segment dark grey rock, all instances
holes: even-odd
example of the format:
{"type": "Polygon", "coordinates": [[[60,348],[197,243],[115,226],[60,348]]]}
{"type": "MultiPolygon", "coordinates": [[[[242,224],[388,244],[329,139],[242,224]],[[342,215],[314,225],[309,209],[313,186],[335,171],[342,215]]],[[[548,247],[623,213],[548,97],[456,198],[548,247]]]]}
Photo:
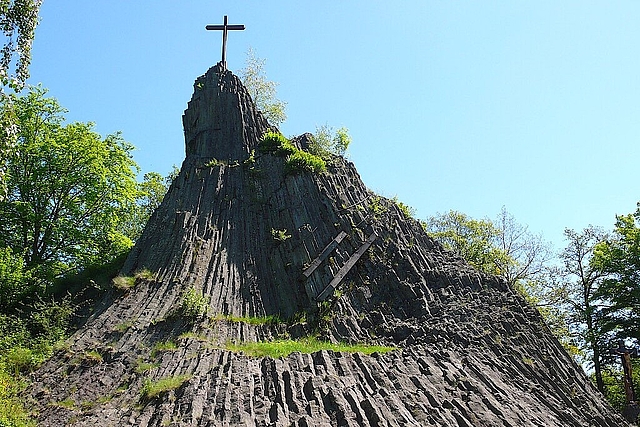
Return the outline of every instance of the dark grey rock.
{"type": "MultiPolygon", "coordinates": [[[[134,289],[125,294],[111,292],[85,326],[70,338],[68,350],[60,351],[35,373],[30,393],[36,403],[41,426],[121,426],[338,426],[620,426],[626,423],[607,404],[547,328],[538,313],[499,279],[482,275],[429,238],[416,220],[405,217],[392,201],[378,197],[365,187],[352,163],[335,156],[325,174],[284,175],[284,158],[259,152],[256,145],[264,132],[272,128],[256,109],[245,88],[233,74],[216,65],[195,82],[193,97],[184,116],[186,156],[179,175],[126,261],[123,275],[147,268],[154,274],[153,280],[138,280],[134,289]],[[306,354],[294,353],[282,359],[252,358],[223,349],[228,341],[258,341],[301,336],[313,330],[332,341],[378,343],[398,347],[397,351],[369,356],[328,351],[306,354]],[[175,315],[183,293],[191,286],[210,298],[210,315],[260,316],[277,315],[286,320],[306,313],[307,324],[254,325],[213,318],[190,322],[175,315]],[[319,308],[306,289],[322,289],[373,231],[379,236],[338,286],[341,294],[319,308]],[[144,382],[188,374],[185,383],[152,399],[141,399],[144,382]],[[341,230],[348,235],[306,281],[300,279],[303,270],[341,230]],[[153,352],[156,343],[174,339],[177,349],[153,352]],[[92,349],[101,352],[103,361],[92,361],[83,356],[92,349]],[[282,230],[291,238],[276,240],[271,230],[282,230]]],[[[293,141],[299,147],[308,147],[308,134],[293,141]]]]}

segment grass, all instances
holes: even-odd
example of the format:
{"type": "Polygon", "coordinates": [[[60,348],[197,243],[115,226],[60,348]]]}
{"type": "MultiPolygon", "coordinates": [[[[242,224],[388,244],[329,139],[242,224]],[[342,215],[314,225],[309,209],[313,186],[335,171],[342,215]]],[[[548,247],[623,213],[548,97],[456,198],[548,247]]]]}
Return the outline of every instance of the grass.
{"type": "Polygon", "coordinates": [[[116,276],[112,281],[113,284],[115,288],[121,291],[128,291],[134,287],[135,285],[135,281],[136,281],[135,277],[129,276],[116,276]]]}
{"type": "Polygon", "coordinates": [[[215,158],[213,158],[204,164],[205,167],[213,167],[224,164],[220,161],[215,158]]]}
{"type": "Polygon", "coordinates": [[[31,419],[29,413],[22,404],[19,398],[19,393],[24,387],[24,383],[14,376],[0,368],[0,426],[25,427],[35,427],[36,423],[31,419]]]}
{"type": "Polygon", "coordinates": [[[135,372],[140,374],[156,368],[160,366],[160,364],[158,363],[145,362],[143,359],[138,359],[137,364],[136,362],[135,372]]]}
{"type": "Polygon", "coordinates": [[[132,289],[135,285],[137,280],[145,280],[150,281],[155,279],[154,273],[153,273],[147,269],[143,269],[135,272],[133,276],[122,276],[120,275],[112,279],[112,282],[115,288],[121,291],[125,291],[126,292],[132,289]]]}
{"type": "Polygon", "coordinates": [[[131,320],[119,324],[114,327],[114,330],[121,333],[124,333],[130,328],[134,325],[134,322],[131,320]]]}
{"type": "Polygon", "coordinates": [[[154,357],[159,354],[158,353],[171,351],[175,351],[179,348],[178,347],[175,341],[170,340],[166,340],[168,341],[157,342],[154,346],[151,353],[152,357],[154,357]]]}
{"type": "Polygon", "coordinates": [[[155,277],[154,273],[147,269],[142,269],[144,270],[137,271],[134,275],[134,279],[139,279],[151,281],[155,279],[155,277]]]}
{"type": "Polygon", "coordinates": [[[141,392],[141,400],[150,400],[155,398],[166,392],[176,389],[193,377],[190,375],[179,375],[176,376],[164,378],[154,381],[148,380],[150,379],[145,380],[141,392]]]}
{"type": "Polygon", "coordinates": [[[257,325],[273,325],[282,323],[282,321],[278,315],[260,316],[256,317],[250,316],[241,316],[217,314],[218,315],[212,316],[212,320],[222,320],[235,323],[243,323],[256,326],[257,325]]]}
{"type": "Polygon", "coordinates": [[[259,149],[260,151],[274,154],[282,156],[290,155],[291,154],[298,150],[288,139],[281,134],[277,132],[270,131],[264,134],[259,144],[259,149]]]}
{"type": "Polygon", "coordinates": [[[292,237],[291,235],[287,234],[287,230],[286,229],[280,230],[275,229],[271,229],[271,233],[274,240],[281,242],[283,242],[287,240],[292,237]]]}
{"type": "Polygon", "coordinates": [[[351,344],[341,343],[335,344],[330,342],[318,340],[312,337],[295,340],[281,340],[258,342],[228,343],[225,348],[234,352],[241,352],[249,356],[256,357],[260,357],[269,356],[275,358],[285,357],[294,352],[311,353],[323,350],[331,350],[337,352],[362,353],[368,355],[374,353],[386,353],[397,349],[394,347],[360,344],[351,344]]]}
{"type": "Polygon", "coordinates": [[[91,351],[86,351],[83,356],[83,359],[88,362],[94,364],[102,363],[103,362],[103,358],[101,354],[98,351],[94,350],[89,350],[91,351]]]}
{"type": "Polygon", "coordinates": [[[306,171],[314,173],[320,173],[326,171],[326,164],[323,159],[310,153],[298,149],[297,151],[288,156],[285,163],[285,174],[294,174],[306,171]]]}
{"type": "Polygon", "coordinates": [[[73,411],[77,409],[75,402],[70,398],[67,398],[67,399],[60,401],[52,403],[51,406],[59,407],[62,408],[73,411]]]}

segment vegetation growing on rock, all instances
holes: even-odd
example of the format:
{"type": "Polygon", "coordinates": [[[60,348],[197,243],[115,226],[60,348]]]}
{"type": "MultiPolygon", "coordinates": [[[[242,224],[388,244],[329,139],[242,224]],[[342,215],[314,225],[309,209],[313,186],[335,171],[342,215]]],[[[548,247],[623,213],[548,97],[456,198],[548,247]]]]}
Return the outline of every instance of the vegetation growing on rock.
{"type": "Polygon", "coordinates": [[[326,162],[320,157],[297,148],[287,138],[276,132],[270,131],[265,133],[259,144],[259,149],[264,152],[286,157],[285,164],[285,173],[290,174],[294,174],[302,172],[320,173],[326,171],[326,162]]]}
{"type": "Polygon", "coordinates": [[[308,337],[300,339],[294,340],[289,339],[285,340],[280,340],[252,342],[228,343],[225,348],[235,352],[239,352],[252,357],[262,357],[267,356],[275,358],[285,357],[294,352],[307,353],[312,353],[323,350],[331,350],[335,352],[360,353],[368,355],[374,353],[385,353],[398,349],[394,347],[376,345],[358,344],[336,343],[319,340],[313,337],[308,337]]]}

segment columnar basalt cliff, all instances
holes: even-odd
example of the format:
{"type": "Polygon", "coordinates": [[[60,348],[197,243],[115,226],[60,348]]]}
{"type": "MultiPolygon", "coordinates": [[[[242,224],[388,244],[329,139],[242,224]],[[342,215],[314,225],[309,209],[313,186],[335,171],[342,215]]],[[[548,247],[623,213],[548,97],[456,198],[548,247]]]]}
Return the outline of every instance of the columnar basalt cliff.
{"type": "MultiPolygon", "coordinates": [[[[43,426],[235,426],[603,426],[618,427],[626,423],[609,407],[542,322],[536,310],[495,277],[483,276],[430,239],[417,221],[407,217],[392,201],[379,197],[365,187],[352,163],[334,156],[323,173],[286,173],[284,157],[260,151],[259,140],[271,129],[236,76],[217,65],[195,81],[194,94],[184,115],[186,156],[180,172],[124,265],[123,276],[138,276],[131,290],[111,290],[84,327],[70,338],[68,348],[60,351],[37,372],[31,391],[43,426]],[[334,342],[381,344],[397,348],[387,353],[362,354],[323,350],[308,354],[296,352],[282,358],[253,357],[231,351],[228,343],[303,337],[312,334],[334,342]],[[185,294],[190,291],[208,298],[208,316],[187,319],[180,308],[185,294]],[[155,394],[149,391],[162,380],[175,381],[155,394]]],[[[309,134],[292,140],[300,150],[309,146],[309,134]]]]}

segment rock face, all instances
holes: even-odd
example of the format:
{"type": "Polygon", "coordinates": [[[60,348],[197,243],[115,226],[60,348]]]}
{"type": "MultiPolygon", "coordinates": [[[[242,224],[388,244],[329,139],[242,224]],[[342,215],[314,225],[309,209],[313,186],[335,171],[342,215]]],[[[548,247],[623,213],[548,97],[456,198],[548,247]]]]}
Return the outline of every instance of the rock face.
{"type": "MultiPolygon", "coordinates": [[[[126,262],[122,275],[138,276],[131,291],[112,290],[83,328],[35,374],[34,386],[29,390],[39,412],[41,426],[237,426],[611,426],[625,425],[593,387],[544,324],[538,313],[496,277],[483,276],[430,239],[415,220],[406,217],[392,201],[376,196],[363,185],[352,163],[335,156],[324,173],[285,174],[284,158],[259,152],[258,141],[271,128],[256,108],[238,78],[218,65],[196,80],[194,94],[184,115],[186,156],[180,172],[126,262]],[[333,341],[385,344],[398,348],[390,353],[369,355],[323,350],[311,354],[293,353],[284,358],[251,357],[228,350],[228,342],[267,341],[285,337],[296,338],[314,333],[333,341]],[[189,289],[209,298],[209,316],[192,321],[181,315],[180,306],[189,289]],[[176,382],[154,396],[149,389],[170,378],[176,382]],[[280,320],[264,323],[254,319],[275,316],[280,320]],[[351,269],[339,271],[351,260],[351,269]],[[323,294],[327,284],[338,283],[323,294]]],[[[309,135],[303,135],[292,142],[300,148],[308,147],[309,135]]]]}

